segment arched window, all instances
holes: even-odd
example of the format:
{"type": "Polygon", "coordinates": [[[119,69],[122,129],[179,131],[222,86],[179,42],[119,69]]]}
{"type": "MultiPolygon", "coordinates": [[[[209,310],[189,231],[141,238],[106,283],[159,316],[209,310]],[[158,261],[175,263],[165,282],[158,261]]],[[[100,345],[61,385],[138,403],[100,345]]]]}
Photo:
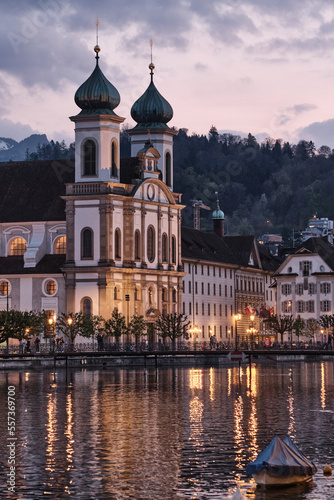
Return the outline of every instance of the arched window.
{"type": "Polygon", "coordinates": [[[151,224],[148,228],[147,233],[147,255],[149,262],[153,262],[155,258],[155,231],[152,225],[151,224]]]}
{"type": "Polygon", "coordinates": [[[176,240],[174,234],[172,237],[172,263],[175,264],[176,262],[176,240]]]}
{"type": "Polygon", "coordinates": [[[10,294],[10,284],[7,280],[3,280],[1,281],[0,282],[0,296],[6,296],[10,294]]]}
{"type": "Polygon", "coordinates": [[[12,239],[9,243],[9,250],[8,255],[13,256],[23,256],[27,249],[27,245],[26,241],[22,238],[21,237],[17,237],[12,239]]]}
{"type": "Polygon", "coordinates": [[[168,300],[167,294],[167,290],[164,286],[162,289],[162,300],[163,302],[167,302],[168,300]]]}
{"type": "Polygon", "coordinates": [[[88,228],[84,228],[82,231],[81,236],[81,258],[84,259],[92,259],[93,257],[93,233],[92,229],[88,228]]]}
{"type": "Polygon", "coordinates": [[[163,233],[162,238],[162,260],[163,262],[167,262],[168,260],[168,243],[167,234],[165,233],[163,233]]]}
{"type": "Polygon", "coordinates": [[[176,290],[177,289],[173,288],[172,293],[172,300],[174,304],[177,300],[177,295],[176,290]]]}
{"type": "Polygon", "coordinates": [[[118,227],[115,231],[115,259],[121,259],[121,232],[119,228],[118,227]]]}
{"type": "Polygon", "coordinates": [[[140,247],[140,232],[141,231],[137,230],[135,232],[135,260],[140,260],[140,254],[141,256],[140,247]]]}
{"type": "Polygon", "coordinates": [[[60,236],[56,238],[53,245],[53,253],[56,254],[66,254],[66,236],[60,236]]]}
{"type": "Polygon", "coordinates": [[[84,142],[83,147],[83,176],[95,176],[97,172],[96,171],[96,145],[94,141],[90,139],[89,139],[84,142]]]}
{"type": "Polygon", "coordinates": [[[140,299],[140,291],[138,287],[136,287],[134,291],[134,299],[135,301],[139,301],[140,299]]]}
{"type": "Polygon", "coordinates": [[[171,186],[171,156],[169,152],[167,152],[165,156],[165,163],[166,181],[167,186],[171,186]]]}
{"type": "Polygon", "coordinates": [[[88,297],[84,297],[81,301],[81,311],[83,314],[83,315],[87,316],[92,314],[92,300],[88,297]]]}
{"type": "Polygon", "coordinates": [[[111,177],[117,177],[117,145],[116,141],[112,141],[111,150],[111,177]]]}

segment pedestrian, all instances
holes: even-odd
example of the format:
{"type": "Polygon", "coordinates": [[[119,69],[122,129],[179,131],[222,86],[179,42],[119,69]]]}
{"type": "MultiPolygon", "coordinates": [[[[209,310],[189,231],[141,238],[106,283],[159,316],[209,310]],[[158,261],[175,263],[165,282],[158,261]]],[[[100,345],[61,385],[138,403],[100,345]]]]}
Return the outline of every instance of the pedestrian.
{"type": "Polygon", "coordinates": [[[38,336],[35,340],[35,346],[36,352],[39,352],[40,340],[38,336]]]}
{"type": "Polygon", "coordinates": [[[19,342],[19,354],[23,354],[24,352],[24,344],[22,338],[19,342]]]}
{"type": "Polygon", "coordinates": [[[26,352],[29,353],[31,352],[30,347],[30,340],[27,340],[26,345],[26,352]]]}

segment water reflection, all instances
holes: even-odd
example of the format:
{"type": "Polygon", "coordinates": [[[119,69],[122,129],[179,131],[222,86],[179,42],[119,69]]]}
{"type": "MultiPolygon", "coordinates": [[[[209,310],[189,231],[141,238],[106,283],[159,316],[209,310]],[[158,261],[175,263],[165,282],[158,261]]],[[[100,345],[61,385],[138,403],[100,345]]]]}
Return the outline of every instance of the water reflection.
{"type": "MultiPolygon", "coordinates": [[[[22,499],[56,498],[137,500],[178,499],[230,499],[237,484],[252,499],[291,499],[318,500],[334,498],[334,480],[321,475],[324,462],[334,464],[334,438],[329,431],[333,424],[333,363],[325,362],[271,365],[257,365],[228,368],[173,369],[147,370],[146,374],[141,370],[87,370],[59,371],[55,374],[46,372],[30,372],[28,376],[14,373],[0,374],[0,406],[6,409],[7,385],[15,385],[17,410],[17,485],[22,499]],[[268,493],[257,488],[245,474],[245,466],[265,448],[275,434],[282,436],[292,433],[298,445],[319,467],[313,485],[268,493]]],[[[6,484],[6,428],[2,419],[0,446],[2,461],[0,476],[1,484],[6,484]]],[[[1,498],[14,498],[10,492],[2,491],[1,498]]]]}

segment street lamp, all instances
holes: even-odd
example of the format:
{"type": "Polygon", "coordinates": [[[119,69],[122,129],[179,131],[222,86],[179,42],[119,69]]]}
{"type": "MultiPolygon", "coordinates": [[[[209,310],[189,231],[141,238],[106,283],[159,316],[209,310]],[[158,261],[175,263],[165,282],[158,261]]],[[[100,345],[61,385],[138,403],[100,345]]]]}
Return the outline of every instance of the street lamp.
{"type": "Polygon", "coordinates": [[[238,347],[238,338],[237,327],[237,323],[240,319],[241,321],[241,314],[235,314],[234,318],[235,320],[235,348],[237,351],[238,347]]]}
{"type": "Polygon", "coordinates": [[[253,326],[254,326],[254,321],[255,317],[256,316],[252,315],[250,317],[251,322],[251,326],[249,330],[251,337],[251,350],[253,350],[253,336],[256,330],[255,329],[253,326]]]}

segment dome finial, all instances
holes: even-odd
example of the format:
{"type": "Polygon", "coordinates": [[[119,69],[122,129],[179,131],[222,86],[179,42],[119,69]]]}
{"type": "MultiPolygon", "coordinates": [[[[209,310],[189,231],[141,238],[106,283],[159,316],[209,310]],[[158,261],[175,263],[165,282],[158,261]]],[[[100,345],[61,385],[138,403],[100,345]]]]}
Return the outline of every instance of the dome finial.
{"type": "Polygon", "coordinates": [[[153,71],[155,67],[153,63],[152,55],[152,51],[153,43],[152,39],[150,39],[151,55],[151,61],[149,65],[149,69],[151,70],[151,81],[153,81],[153,73],[154,75],[153,71]]]}
{"type": "Polygon", "coordinates": [[[98,55],[100,51],[101,50],[99,45],[98,44],[98,32],[99,24],[100,24],[98,19],[97,18],[95,23],[96,27],[96,44],[94,48],[95,54],[96,52],[96,59],[98,64],[99,55],[98,55]]]}

